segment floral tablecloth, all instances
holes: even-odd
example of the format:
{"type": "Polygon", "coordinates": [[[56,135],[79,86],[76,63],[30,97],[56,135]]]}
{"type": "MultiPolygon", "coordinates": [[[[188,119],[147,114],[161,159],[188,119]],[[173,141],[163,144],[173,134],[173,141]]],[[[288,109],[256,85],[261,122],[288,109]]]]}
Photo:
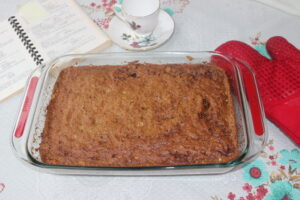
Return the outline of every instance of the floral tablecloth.
{"type": "MultiPolygon", "coordinates": [[[[161,177],[104,177],[64,176],[45,174],[31,169],[23,164],[14,156],[10,146],[10,139],[21,98],[21,94],[0,103],[0,199],[73,199],[128,199],[132,200],[151,199],[170,199],[253,200],[300,200],[300,150],[278,128],[268,121],[266,125],[270,135],[268,144],[257,160],[245,166],[237,171],[222,175],[199,176],[161,177]]],[[[171,51],[212,50],[224,42],[233,39],[243,41],[252,45],[263,55],[268,56],[263,42],[273,35],[282,35],[298,47],[300,47],[300,18],[282,12],[251,0],[161,0],[161,5],[174,19],[176,28],[173,36],[166,44],[153,51],[171,51]]],[[[77,0],[80,5],[103,30],[108,29],[112,14],[112,7],[116,0],[77,0]]],[[[14,6],[19,2],[6,0],[0,7],[1,15],[3,19],[14,13],[11,9],[6,9],[5,5],[14,6]]],[[[104,51],[125,51],[114,45],[104,51]]]]}

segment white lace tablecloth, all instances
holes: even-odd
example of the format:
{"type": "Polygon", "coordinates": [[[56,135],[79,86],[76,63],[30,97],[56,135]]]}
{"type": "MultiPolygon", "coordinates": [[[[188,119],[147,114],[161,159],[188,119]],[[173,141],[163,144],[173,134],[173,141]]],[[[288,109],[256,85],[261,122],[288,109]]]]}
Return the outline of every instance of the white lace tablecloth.
{"type": "MultiPolygon", "coordinates": [[[[237,171],[225,175],[203,176],[159,177],[95,177],[51,175],[35,171],[21,163],[13,154],[10,141],[21,98],[21,93],[0,104],[0,199],[38,199],[73,200],[86,199],[124,199],[129,200],[176,199],[235,200],[256,200],[265,199],[269,200],[286,199],[300,200],[300,153],[298,148],[277,128],[271,122],[267,121],[270,139],[266,149],[256,161],[237,171]],[[259,170],[260,174],[259,178],[254,178],[251,173],[251,169],[259,170]]],[[[283,36],[300,48],[300,17],[290,15],[257,2],[248,0],[162,0],[162,6],[174,17],[176,28],[173,36],[166,44],[153,51],[178,51],[213,50],[219,45],[229,40],[240,40],[250,44],[263,53],[263,45],[265,40],[272,36],[279,35],[283,36]]],[[[110,18],[103,13],[110,13],[111,0],[77,0],[83,9],[93,18],[96,23],[104,29],[108,29],[110,18]]],[[[16,1],[2,0],[0,6],[0,19],[3,20],[14,13],[16,5],[27,1],[16,1]]],[[[104,51],[124,51],[115,45],[104,51]]]]}

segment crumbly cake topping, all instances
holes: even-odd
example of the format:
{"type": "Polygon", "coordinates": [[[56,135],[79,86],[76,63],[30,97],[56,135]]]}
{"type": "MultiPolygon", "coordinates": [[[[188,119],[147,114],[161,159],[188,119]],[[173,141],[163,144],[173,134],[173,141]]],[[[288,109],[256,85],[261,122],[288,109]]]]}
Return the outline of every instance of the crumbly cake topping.
{"type": "Polygon", "coordinates": [[[71,67],[65,69],[61,72],[55,85],[51,101],[48,106],[45,127],[42,134],[42,142],[40,146],[40,153],[43,162],[49,164],[83,166],[103,166],[124,167],[189,165],[227,162],[233,160],[238,156],[237,133],[234,116],[233,106],[228,79],[223,70],[211,64],[142,64],[134,62],[124,66],[93,66],[71,67]]]}

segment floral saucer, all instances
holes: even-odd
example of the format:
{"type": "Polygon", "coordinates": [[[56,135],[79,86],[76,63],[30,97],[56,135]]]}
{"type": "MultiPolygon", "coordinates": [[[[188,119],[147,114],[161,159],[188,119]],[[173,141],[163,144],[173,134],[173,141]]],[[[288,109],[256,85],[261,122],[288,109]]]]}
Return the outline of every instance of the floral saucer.
{"type": "Polygon", "coordinates": [[[171,16],[165,11],[161,10],[159,14],[158,24],[151,35],[144,37],[137,37],[127,24],[121,20],[116,16],[113,17],[110,23],[110,27],[105,31],[109,36],[113,42],[122,48],[128,50],[141,51],[148,50],[156,48],[160,46],[164,43],[172,36],[174,29],[174,22],[171,16]]]}

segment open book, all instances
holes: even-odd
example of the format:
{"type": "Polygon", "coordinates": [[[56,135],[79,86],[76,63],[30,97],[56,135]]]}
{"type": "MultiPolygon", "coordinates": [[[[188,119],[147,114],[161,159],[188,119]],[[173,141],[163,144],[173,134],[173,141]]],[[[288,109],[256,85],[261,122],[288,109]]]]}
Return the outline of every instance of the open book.
{"type": "Polygon", "coordinates": [[[61,55],[76,53],[85,53],[96,52],[108,47],[111,43],[109,39],[73,0],[35,0],[21,6],[15,16],[10,17],[7,21],[0,22],[0,101],[19,91],[23,88],[30,73],[41,64],[49,61],[61,55]]]}

